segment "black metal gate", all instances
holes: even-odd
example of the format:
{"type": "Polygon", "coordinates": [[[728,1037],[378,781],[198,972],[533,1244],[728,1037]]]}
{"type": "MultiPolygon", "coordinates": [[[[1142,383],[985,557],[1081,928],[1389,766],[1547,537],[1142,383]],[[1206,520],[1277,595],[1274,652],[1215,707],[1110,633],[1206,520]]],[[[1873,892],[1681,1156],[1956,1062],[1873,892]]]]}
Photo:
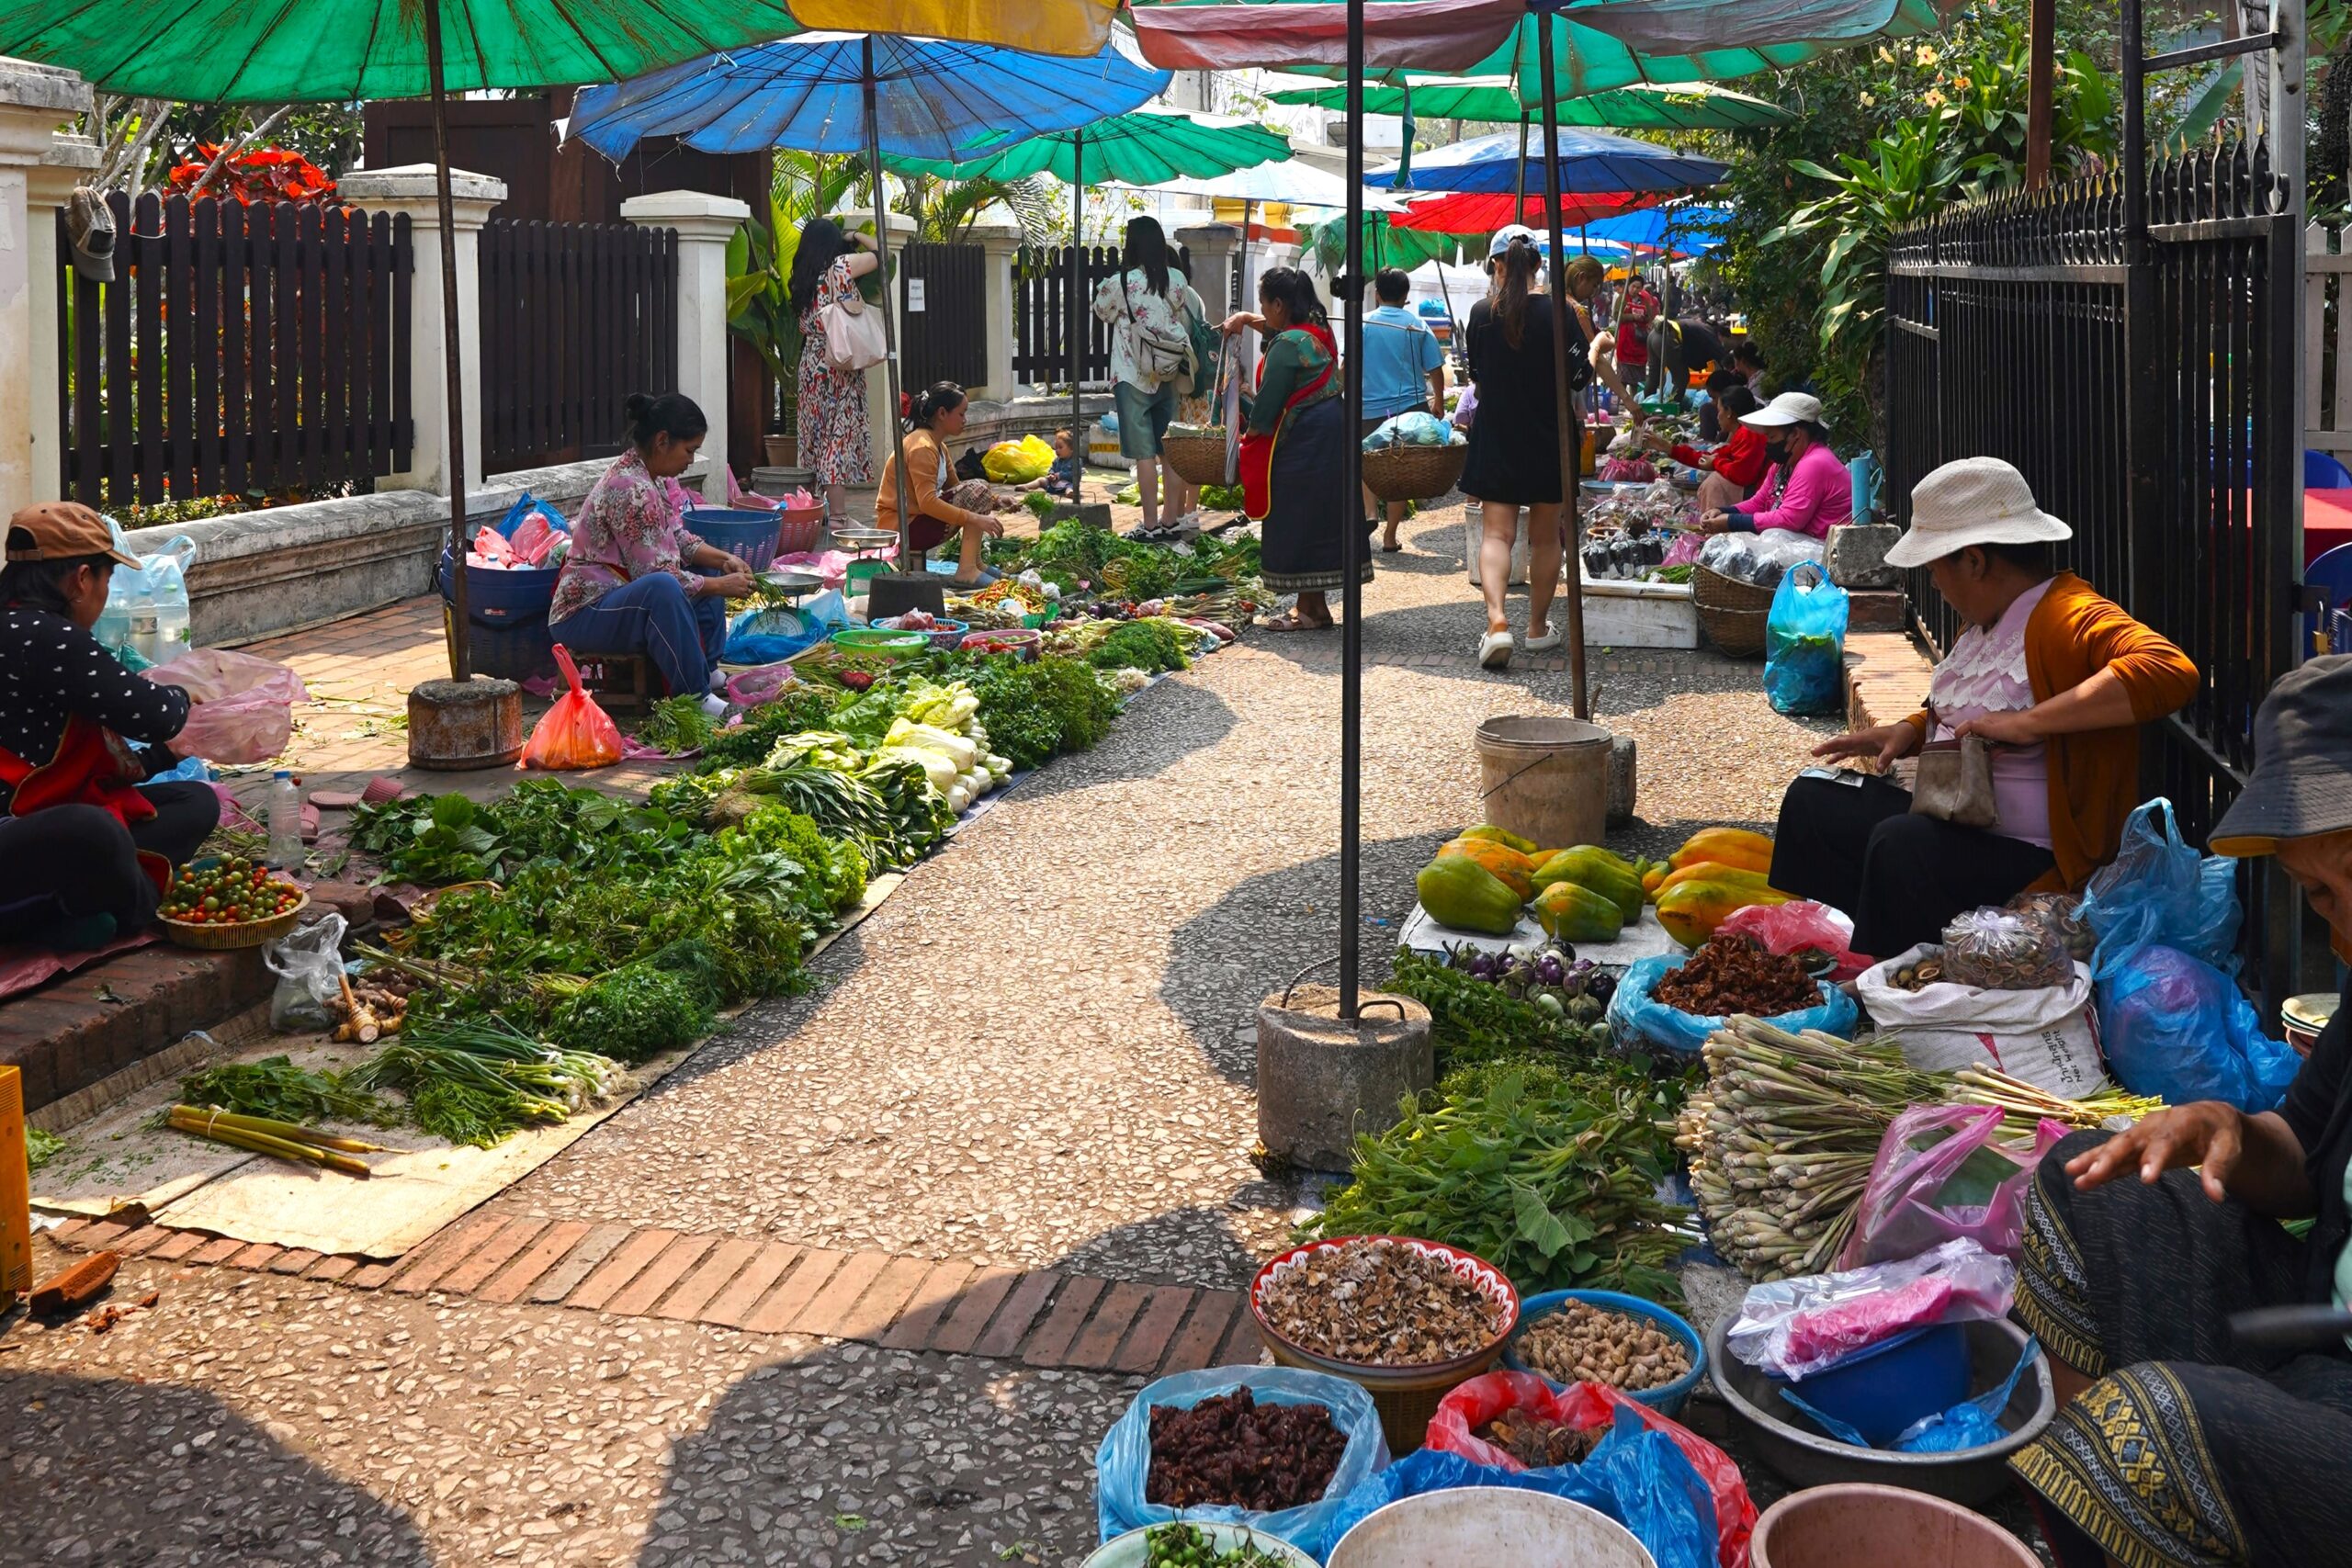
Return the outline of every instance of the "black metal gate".
{"type": "Polygon", "coordinates": [[[901,384],[910,392],[943,379],[971,388],[987,382],[987,334],[989,329],[985,299],[985,248],[976,244],[913,243],[894,253],[893,260],[900,281],[903,332],[901,384]]]}
{"type": "MultiPolygon", "coordinates": [[[[2143,766],[2143,794],[2170,796],[2186,834],[2199,843],[2250,766],[2253,715],[2272,681],[2298,662],[2301,468],[2295,302],[2301,290],[2301,219],[2262,140],[2240,141],[2157,161],[2145,158],[2136,58],[2126,62],[2126,152],[2120,175],[1955,208],[1893,242],[1888,290],[1886,493],[1895,519],[1906,522],[1910,487],[1939,463],[1966,456],[1998,456],[2022,470],[2041,504],[2075,527],[2061,560],[2180,647],[2198,663],[2200,687],[2188,706],[2161,726],[2143,766]]],[[[2301,940],[2293,889],[2263,862],[2247,883],[2245,947],[2272,1006],[2292,990],[2301,940]]],[[[1909,584],[1919,631],[1939,651],[1951,646],[1957,621],[1921,570],[1909,584]]]]}

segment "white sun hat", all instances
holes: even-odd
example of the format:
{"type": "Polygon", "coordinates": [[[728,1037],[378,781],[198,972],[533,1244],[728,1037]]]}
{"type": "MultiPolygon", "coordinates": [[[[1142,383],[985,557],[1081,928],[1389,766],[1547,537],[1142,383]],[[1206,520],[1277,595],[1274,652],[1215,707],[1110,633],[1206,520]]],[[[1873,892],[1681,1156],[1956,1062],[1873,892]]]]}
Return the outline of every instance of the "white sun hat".
{"type": "Polygon", "coordinates": [[[1532,229],[1521,224],[1509,224],[1495,231],[1490,240],[1489,259],[1499,257],[1513,243],[1523,242],[1537,249],[1540,256],[1546,247],[1544,241],[1532,229]]]}
{"type": "Polygon", "coordinates": [[[2025,479],[2015,467],[1996,457],[1977,457],[1951,461],[1930,472],[1912,489],[1912,525],[1884,557],[1888,566],[1917,568],[1972,546],[2055,542],[2072,537],[2072,528],[2063,520],[2041,510],[2025,479]]]}
{"type": "Polygon", "coordinates": [[[1792,426],[1801,423],[1815,424],[1826,429],[1828,425],[1819,398],[1799,392],[1785,392],[1775,397],[1762,408],[1741,417],[1741,423],[1758,428],[1792,426]]]}

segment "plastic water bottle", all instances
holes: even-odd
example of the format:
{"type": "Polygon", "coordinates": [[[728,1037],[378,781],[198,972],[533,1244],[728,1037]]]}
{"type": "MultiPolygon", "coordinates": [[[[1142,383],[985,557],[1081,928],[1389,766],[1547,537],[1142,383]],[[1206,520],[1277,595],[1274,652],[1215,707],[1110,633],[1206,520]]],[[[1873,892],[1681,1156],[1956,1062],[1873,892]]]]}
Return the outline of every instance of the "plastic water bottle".
{"type": "Polygon", "coordinates": [[[290,771],[276,771],[266,801],[267,841],[266,863],[274,868],[289,869],[300,865],[304,857],[300,829],[300,793],[290,771]]]}

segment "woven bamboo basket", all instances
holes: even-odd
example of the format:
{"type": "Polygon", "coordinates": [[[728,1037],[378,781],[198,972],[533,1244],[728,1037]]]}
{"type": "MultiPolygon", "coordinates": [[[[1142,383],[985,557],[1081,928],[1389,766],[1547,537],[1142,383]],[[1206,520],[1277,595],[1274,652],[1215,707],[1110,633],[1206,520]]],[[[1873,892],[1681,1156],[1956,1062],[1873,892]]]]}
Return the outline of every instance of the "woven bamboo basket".
{"type": "Polygon", "coordinates": [[[1227,468],[1227,437],[1221,428],[1196,434],[1170,432],[1162,437],[1161,455],[1169,469],[1185,483],[1194,485],[1220,485],[1229,482],[1227,468]]]}
{"type": "Polygon", "coordinates": [[[1397,445],[1362,455],[1363,483],[1374,496],[1385,502],[1421,501],[1441,497],[1451,491],[1459,481],[1466,463],[1467,443],[1455,443],[1442,446],[1397,445]]]}
{"type": "Polygon", "coordinates": [[[190,949],[222,951],[255,947],[289,932],[311,904],[307,892],[293,908],[267,919],[228,926],[196,924],[158,917],[171,942],[190,949]]]}
{"type": "Polygon", "coordinates": [[[1693,601],[1701,624],[1710,641],[1723,653],[1735,658],[1758,657],[1765,650],[1767,620],[1774,592],[1730,578],[1694,562],[1692,575],[1693,601]]]}

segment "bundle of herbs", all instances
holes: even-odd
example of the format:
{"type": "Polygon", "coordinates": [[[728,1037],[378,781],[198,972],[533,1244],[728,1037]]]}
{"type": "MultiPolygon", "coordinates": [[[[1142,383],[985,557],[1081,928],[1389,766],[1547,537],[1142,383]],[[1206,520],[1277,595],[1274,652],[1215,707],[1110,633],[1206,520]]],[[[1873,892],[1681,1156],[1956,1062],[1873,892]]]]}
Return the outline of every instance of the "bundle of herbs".
{"type": "Polygon", "coordinates": [[[707,748],[717,737],[718,727],[703,705],[703,699],[692,694],[681,694],[654,703],[639,732],[639,740],[672,756],[696,753],[707,748]]]}
{"type": "Polygon", "coordinates": [[[599,1055],[633,1067],[661,1054],[690,1044],[710,1031],[720,989],[717,964],[699,941],[675,942],[647,957],[602,975],[556,1010],[547,1027],[548,1038],[560,1048],[599,1055]]]}
{"type": "Polygon", "coordinates": [[[1511,996],[1507,989],[1442,958],[1400,949],[1388,989],[1421,1002],[1431,1013],[1431,1039],[1440,1075],[1484,1063],[1543,1063],[1559,1066],[1576,1066],[1595,1061],[1611,1049],[1606,1023],[1578,1021],[1564,1010],[1555,1011],[1535,1000],[1511,996]]]}
{"type": "Polygon", "coordinates": [[[797,686],[745,714],[741,724],[721,730],[703,749],[707,763],[734,767],[763,761],[780,738],[801,731],[826,728],[842,693],[831,687],[797,686]]]}
{"type": "Polygon", "coordinates": [[[1501,1269],[1521,1291],[1604,1287],[1671,1303],[1679,1289],[1668,1265],[1690,1245],[1687,1211],[1660,1201],[1654,1194],[1674,1164],[1668,1131],[1681,1090],[1627,1066],[1601,1065],[1569,1074],[1544,1066],[1487,1066],[1450,1073],[1434,1090],[1408,1100],[1402,1121],[1384,1134],[1358,1138],[1351,1184],[1331,1193],[1303,1235],[1396,1235],[1439,1241],[1470,1251],[1501,1269]]]}
{"type": "Polygon", "coordinates": [[[488,1147],[530,1123],[559,1123],[575,1111],[605,1100],[626,1080],[620,1065],[600,1055],[559,1049],[493,1017],[416,1027],[345,1077],[346,1084],[361,1089],[395,1088],[409,1095],[411,1118],[421,1130],[452,1143],[488,1147]]]}
{"type": "Polygon", "coordinates": [[[288,1055],[280,1055],[252,1062],[223,1062],[181,1078],[180,1098],[190,1105],[290,1123],[337,1121],[390,1127],[401,1120],[399,1107],[347,1082],[345,1076],[314,1071],[294,1065],[288,1055]]]}

